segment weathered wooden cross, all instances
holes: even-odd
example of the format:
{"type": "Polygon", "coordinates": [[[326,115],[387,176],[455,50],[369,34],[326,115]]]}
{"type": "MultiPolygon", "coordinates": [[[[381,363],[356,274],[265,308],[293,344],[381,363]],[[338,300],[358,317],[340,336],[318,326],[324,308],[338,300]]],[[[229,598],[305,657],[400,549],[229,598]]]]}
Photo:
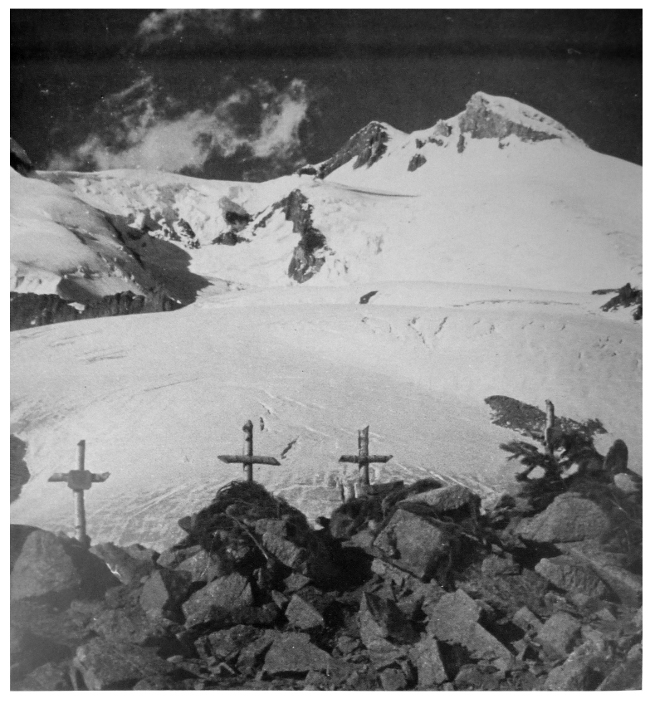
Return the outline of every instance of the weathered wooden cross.
{"type": "Polygon", "coordinates": [[[49,478],[48,482],[66,482],[69,488],[73,490],[75,503],[75,537],[84,547],[89,548],[90,540],[86,532],[86,520],[84,500],[84,490],[90,489],[93,483],[106,481],[111,473],[106,472],[99,474],[91,473],[85,469],[85,440],[80,440],[77,447],[77,470],[72,470],[67,473],[55,473],[49,478]]]}
{"type": "Polygon", "coordinates": [[[247,482],[253,482],[253,464],[261,464],[279,466],[280,462],[276,458],[261,456],[257,456],[253,454],[253,423],[249,420],[243,427],[245,438],[245,455],[221,455],[217,456],[220,461],[227,463],[243,463],[247,473],[247,482]]]}
{"type": "Polygon", "coordinates": [[[359,465],[359,469],[362,470],[363,481],[365,485],[370,485],[369,468],[370,463],[386,463],[394,456],[390,455],[369,455],[369,425],[358,431],[358,442],[359,452],[358,456],[350,455],[342,455],[338,462],[351,463],[355,463],[359,465]]]}

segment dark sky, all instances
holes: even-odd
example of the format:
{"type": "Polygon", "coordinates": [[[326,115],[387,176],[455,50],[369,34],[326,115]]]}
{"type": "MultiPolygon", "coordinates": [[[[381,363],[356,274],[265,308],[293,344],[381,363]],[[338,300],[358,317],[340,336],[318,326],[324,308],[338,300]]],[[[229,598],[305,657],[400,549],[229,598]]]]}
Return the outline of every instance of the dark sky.
{"type": "Polygon", "coordinates": [[[105,167],[156,167],[204,177],[228,179],[261,179],[290,172],[303,163],[326,159],[356,131],[375,118],[407,132],[432,126],[437,120],[458,114],[475,91],[515,98],[538,109],[564,124],[595,150],[641,164],[641,10],[289,10],[245,11],[57,10],[11,10],[11,132],[39,168],[62,167],[89,170],[105,167]]]}

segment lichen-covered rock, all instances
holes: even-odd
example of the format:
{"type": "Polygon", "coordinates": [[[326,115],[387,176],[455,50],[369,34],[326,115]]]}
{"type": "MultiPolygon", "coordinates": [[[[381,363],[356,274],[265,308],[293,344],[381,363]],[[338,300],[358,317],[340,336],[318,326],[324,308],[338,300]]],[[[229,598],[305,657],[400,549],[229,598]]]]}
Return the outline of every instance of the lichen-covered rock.
{"type": "Polygon", "coordinates": [[[383,553],[389,561],[423,579],[432,577],[439,560],[448,554],[451,544],[449,532],[445,524],[415,514],[403,509],[397,509],[389,521],[375,539],[374,546],[383,553]]]}
{"type": "Polygon", "coordinates": [[[515,528],[514,533],[524,539],[537,542],[560,543],[602,538],[610,531],[611,526],[609,518],[602,508],[592,501],[572,492],[568,492],[560,495],[541,513],[531,518],[523,519],[515,528]]]}
{"type": "Polygon", "coordinates": [[[544,624],[538,633],[537,640],[544,648],[548,654],[562,658],[569,654],[577,639],[580,633],[581,625],[577,619],[566,612],[561,611],[552,615],[544,624]]]}
{"type": "Polygon", "coordinates": [[[480,611],[479,605],[460,588],[456,592],[443,595],[431,611],[426,631],[440,641],[459,644],[481,659],[494,659],[499,658],[508,661],[513,657],[508,649],[479,623],[480,611]]]}
{"type": "Polygon", "coordinates": [[[568,556],[562,555],[551,558],[542,558],[535,568],[537,572],[559,589],[573,593],[578,592],[592,598],[604,598],[610,590],[592,569],[568,556]]]}
{"type": "Polygon", "coordinates": [[[214,580],[196,592],[183,604],[182,609],[185,616],[185,626],[189,627],[209,621],[216,627],[229,621],[233,613],[241,609],[250,607],[253,603],[253,598],[251,586],[247,578],[237,573],[233,573],[227,576],[214,580]]]}

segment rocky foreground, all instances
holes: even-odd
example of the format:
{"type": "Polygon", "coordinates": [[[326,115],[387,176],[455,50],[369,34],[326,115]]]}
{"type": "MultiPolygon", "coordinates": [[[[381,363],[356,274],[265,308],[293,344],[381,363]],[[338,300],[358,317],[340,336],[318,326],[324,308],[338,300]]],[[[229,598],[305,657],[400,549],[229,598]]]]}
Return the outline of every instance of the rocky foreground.
{"type": "Polygon", "coordinates": [[[188,535],[162,554],[138,545],[119,547],[107,542],[85,550],[73,539],[28,526],[11,526],[11,677],[14,690],[237,689],[368,690],[617,690],[641,688],[642,642],[641,589],[641,498],[638,484],[623,484],[602,474],[553,484],[545,480],[527,480],[488,504],[466,488],[427,479],[405,487],[401,482],[372,485],[367,495],[348,501],[313,529],[303,514],[256,483],[234,482],[220,490],[207,508],[178,522],[188,535]]]}

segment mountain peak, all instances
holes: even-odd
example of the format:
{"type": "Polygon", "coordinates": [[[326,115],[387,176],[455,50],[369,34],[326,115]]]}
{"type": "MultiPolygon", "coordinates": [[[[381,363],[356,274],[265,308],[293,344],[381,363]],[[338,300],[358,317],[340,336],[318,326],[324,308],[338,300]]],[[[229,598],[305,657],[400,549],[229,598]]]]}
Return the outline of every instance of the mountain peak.
{"type": "Polygon", "coordinates": [[[353,168],[356,169],[364,165],[370,166],[377,162],[386,152],[388,142],[396,135],[403,136],[403,133],[385,123],[374,120],[353,135],[339,151],[330,158],[316,166],[307,166],[301,169],[298,173],[316,175],[320,178],[324,178],[332,172],[354,158],[353,168]]]}
{"type": "Polygon", "coordinates": [[[512,98],[492,96],[482,92],[477,92],[469,100],[464,111],[458,117],[461,133],[468,133],[474,138],[504,138],[513,134],[527,142],[558,138],[584,144],[578,137],[558,122],[539,111],[512,98]]]}

